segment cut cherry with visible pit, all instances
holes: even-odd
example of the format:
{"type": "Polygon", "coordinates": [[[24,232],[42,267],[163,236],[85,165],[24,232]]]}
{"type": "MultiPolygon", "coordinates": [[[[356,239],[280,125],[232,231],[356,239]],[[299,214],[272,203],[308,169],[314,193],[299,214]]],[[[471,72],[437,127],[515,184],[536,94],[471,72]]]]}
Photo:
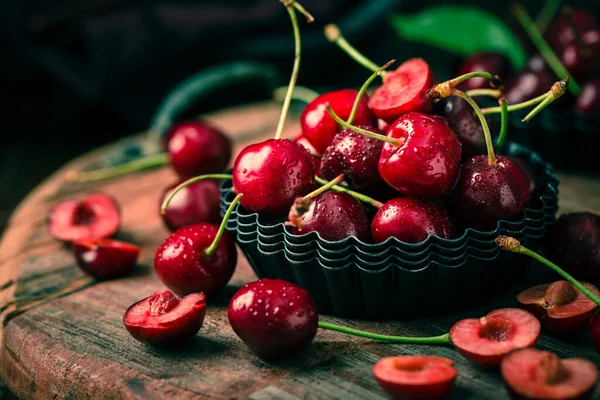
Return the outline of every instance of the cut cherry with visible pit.
{"type": "Polygon", "coordinates": [[[83,239],[75,242],[73,247],[76,260],[78,265],[87,273],[101,280],[120,278],[129,275],[135,267],[140,250],[140,247],[127,243],[115,240],[107,239],[83,239]]]}
{"type": "Polygon", "coordinates": [[[202,326],[206,310],[206,301],[204,293],[193,293],[180,299],[169,290],[156,292],[152,295],[130,306],[123,317],[123,322],[130,334],[138,341],[157,346],[174,346],[182,344],[196,335],[202,326]]]}

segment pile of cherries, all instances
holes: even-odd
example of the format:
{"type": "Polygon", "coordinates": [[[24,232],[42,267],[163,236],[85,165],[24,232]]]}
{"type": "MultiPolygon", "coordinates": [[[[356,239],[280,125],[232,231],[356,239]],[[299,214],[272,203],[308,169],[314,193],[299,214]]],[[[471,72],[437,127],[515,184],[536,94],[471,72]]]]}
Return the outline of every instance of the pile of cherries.
{"type": "MultiPolygon", "coordinates": [[[[518,218],[532,195],[532,176],[521,161],[494,152],[489,129],[476,104],[457,87],[472,77],[483,77],[497,85],[497,78],[488,73],[463,76],[436,86],[429,66],[423,59],[410,59],[386,75],[380,67],[360,91],[346,89],[323,94],[310,101],[301,116],[302,134],[294,140],[280,138],[293,89],[300,51],[275,138],[247,146],[235,159],[231,176],[223,173],[231,158],[231,144],[223,133],[196,120],[174,126],[166,141],[171,165],[182,180],[166,188],[161,197],[161,216],[172,233],[157,249],[154,265],[158,277],[169,290],[160,291],[130,306],[122,319],[129,333],[140,342],[161,346],[178,345],[195,336],[202,327],[208,301],[230,281],[237,263],[236,246],[224,228],[235,206],[268,217],[286,219],[295,234],[317,231],[324,239],[339,240],[352,235],[366,242],[381,242],[390,237],[415,244],[433,235],[452,239],[460,228],[494,229],[499,220],[518,218]],[[455,95],[475,110],[460,114],[463,122],[450,123],[444,116],[432,114],[434,99],[455,95]],[[217,179],[232,179],[237,196],[221,220],[217,179]],[[463,151],[477,126],[485,149],[468,154],[463,151]],[[369,97],[364,94],[369,82],[383,73],[383,84],[369,97]],[[355,191],[388,195],[385,204],[355,191]],[[362,204],[364,200],[379,209],[371,219],[362,204]]],[[[588,325],[591,339],[600,352],[599,291],[591,284],[581,282],[510,238],[497,239],[502,248],[540,259],[567,279],[527,289],[516,298],[520,308],[498,309],[481,318],[460,320],[446,334],[424,338],[378,335],[320,321],[315,304],[308,292],[296,284],[280,280],[262,279],[243,286],[231,299],[227,313],[231,327],[250,350],[265,360],[278,360],[304,349],[314,338],[319,328],[389,342],[453,345],[465,358],[487,367],[499,366],[510,390],[524,398],[569,398],[591,396],[599,374],[594,364],[582,359],[561,360],[552,353],[533,349],[542,328],[553,334],[569,334],[588,325]]],[[[95,194],[58,204],[50,215],[49,232],[59,240],[73,243],[79,265],[99,280],[126,276],[135,268],[139,247],[110,239],[120,228],[119,206],[109,195],[95,194]]],[[[444,357],[404,357],[383,358],[372,370],[381,387],[395,397],[439,398],[448,395],[457,374],[452,362],[444,357]]],[[[549,254],[578,278],[586,270],[594,280],[600,278],[600,217],[589,214],[563,215],[548,237],[549,254]]],[[[294,2],[285,4],[296,27],[294,2]]]]}

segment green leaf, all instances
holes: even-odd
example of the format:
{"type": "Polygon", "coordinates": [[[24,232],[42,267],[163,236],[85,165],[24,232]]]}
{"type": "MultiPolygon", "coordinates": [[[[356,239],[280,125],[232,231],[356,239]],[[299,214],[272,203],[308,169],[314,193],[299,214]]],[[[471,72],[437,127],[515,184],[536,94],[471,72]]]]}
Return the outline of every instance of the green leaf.
{"type": "Polygon", "coordinates": [[[391,14],[390,23],[400,37],[410,41],[414,41],[437,47],[450,52],[464,56],[480,51],[497,51],[507,56],[517,71],[523,68],[526,62],[526,53],[522,44],[509,28],[500,20],[491,14],[479,8],[464,6],[437,6],[412,15],[391,14]]]}

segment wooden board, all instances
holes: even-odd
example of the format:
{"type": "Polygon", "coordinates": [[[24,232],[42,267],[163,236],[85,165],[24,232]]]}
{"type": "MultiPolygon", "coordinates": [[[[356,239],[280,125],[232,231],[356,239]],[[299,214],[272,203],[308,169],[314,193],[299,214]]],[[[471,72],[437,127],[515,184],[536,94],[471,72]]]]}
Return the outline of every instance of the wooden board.
{"type": "MultiPolygon", "coordinates": [[[[129,305],[163,287],[153,272],[152,263],[156,247],[169,235],[158,215],[158,201],[162,188],[176,178],[169,169],[163,168],[94,184],[70,184],[64,180],[69,171],[90,168],[117,145],[82,156],[57,172],[27,197],[13,215],[0,246],[0,377],[12,391],[22,398],[91,398],[134,399],[188,398],[209,399],[241,398],[262,399],[273,398],[288,399],[311,398],[375,399],[385,397],[370,374],[373,364],[383,356],[406,354],[436,354],[454,359],[460,372],[452,398],[505,399],[507,395],[498,372],[481,369],[464,359],[451,347],[383,344],[320,330],[315,340],[304,352],[282,363],[265,364],[251,354],[232,331],[227,322],[226,307],[230,297],[240,285],[255,278],[243,256],[231,283],[209,306],[206,321],[199,335],[186,347],[173,351],[161,351],[140,344],[130,337],[122,325],[122,315],[129,305]],[[49,237],[46,230],[46,218],[49,209],[60,200],[95,190],[105,191],[115,196],[122,206],[123,224],[119,237],[142,245],[141,263],[133,277],[109,282],[94,282],[77,268],[70,250],[49,237]]],[[[223,111],[206,118],[232,136],[238,149],[246,144],[273,135],[280,105],[265,103],[223,111]]],[[[383,323],[344,320],[323,316],[324,320],[388,334],[416,335],[436,335],[446,332],[455,321],[465,316],[481,316],[494,307],[515,305],[513,292],[491,304],[467,312],[426,320],[383,323]]],[[[561,211],[589,210],[600,214],[600,179],[565,173],[561,177],[561,211]]],[[[600,357],[595,353],[584,334],[564,341],[542,335],[538,347],[552,350],[563,356],[583,356],[600,365],[600,357]]],[[[299,131],[296,117],[290,117],[284,136],[291,137],[299,131]]],[[[142,140],[140,135],[127,140],[142,140]]]]}

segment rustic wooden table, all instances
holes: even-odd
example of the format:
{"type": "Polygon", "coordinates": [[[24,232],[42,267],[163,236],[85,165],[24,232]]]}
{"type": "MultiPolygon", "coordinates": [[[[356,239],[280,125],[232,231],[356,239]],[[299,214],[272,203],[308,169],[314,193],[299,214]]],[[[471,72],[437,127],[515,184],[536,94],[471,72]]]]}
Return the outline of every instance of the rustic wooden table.
{"type": "MultiPolygon", "coordinates": [[[[209,306],[206,321],[199,335],[186,347],[173,351],[161,351],[140,344],[130,337],[122,325],[122,315],[129,305],[163,287],[153,272],[152,263],[156,247],[169,235],[158,215],[158,203],[161,189],[176,177],[167,167],[94,184],[74,184],[64,181],[68,171],[91,168],[115,146],[109,146],[79,158],[57,172],[28,196],[12,216],[0,247],[0,377],[13,392],[24,398],[109,398],[113,399],[214,398],[288,399],[311,398],[375,399],[385,397],[370,373],[373,365],[380,357],[404,354],[434,354],[454,359],[460,373],[451,398],[504,399],[508,397],[499,372],[480,368],[467,361],[450,347],[384,344],[321,330],[312,344],[300,354],[282,363],[264,364],[247,350],[228,325],[226,311],[229,298],[241,284],[256,278],[242,256],[231,283],[209,306]],[[78,269],[68,248],[49,237],[46,228],[47,211],[62,199],[95,190],[105,191],[116,197],[122,206],[123,224],[119,237],[143,246],[140,264],[134,276],[109,282],[95,282],[78,269]]],[[[265,103],[228,110],[211,115],[207,119],[231,135],[238,151],[243,145],[272,136],[279,113],[279,104],[265,103]]],[[[382,323],[344,320],[323,315],[325,320],[382,333],[408,335],[430,335],[445,333],[455,321],[466,316],[482,316],[494,307],[514,305],[514,293],[529,283],[522,282],[509,293],[490,304],[468,311],[426,320],[382,323]]],[[[600,179],[571,173],[559,173],[561,212],[584,210],[600,213],[600,179]]],[[[557,352],[561,357],[578,356],[588,358],[600,366],[600,356],[593,351],[584,331],[578,337],[563,340],[542,335],[538,347],[557,352]]],[[[295,117],[290,117],[284,136],[294,136],[300,130],[295,117]]],[[[531,272],[538,270],[550,280],[556,277],[534,265],[531,272]]],[[[127,140],[140,140],[139,136],[127,140]]]]}

